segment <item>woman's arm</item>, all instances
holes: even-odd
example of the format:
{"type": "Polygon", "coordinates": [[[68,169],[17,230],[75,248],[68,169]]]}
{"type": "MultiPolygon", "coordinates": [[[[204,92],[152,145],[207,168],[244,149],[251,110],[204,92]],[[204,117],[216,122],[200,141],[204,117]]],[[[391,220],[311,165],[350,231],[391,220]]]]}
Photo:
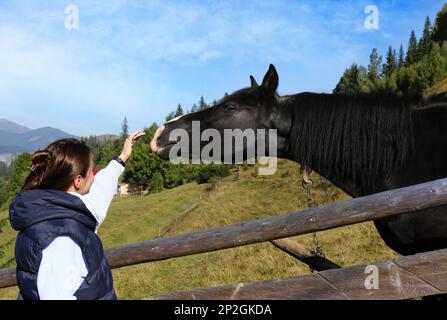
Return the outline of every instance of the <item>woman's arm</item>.
{"type": "MultiPolygon", "coordinates": [[[[108,209],[115,194],[116,194],[117,190],[119,176],[124,172],[124,166],[115,160],[112,160],[107,167],[101,170],[95,175],[93,183],[88,193],[80,197],[95,217],[98,223],[97,228],[102,224],[106,217],[108,209]]],[[[140,130],[130,135],[125,141],[120,157],[123,162],[126,162],[132,153],[132,147],[139,138],[145,135],[145,132],[140,130]]]]}
{"type": "Polygon", "coordinates": [[[118,180],[120,176],[124,171],[124,167],[116,161],[112,160],[107,167],[101,170],[95,175],[93,183],[90,189],[89,193],[81,196],[81,198],[87,207],[95,217],[98,223],[97,227],[102,224],[106,217],[108,209],[114,196],[117,192],[118,180]]]}
{"type": "Polygon", "coordinates": [[[77,300],[74,294],[78,289],[84,280],[88,273],[82,254],[80,247],[69,237],[57,237],[47,248],[42,251],[42,258],[37,277],[37,284],[39,296],[41,300],[77,300]]]}

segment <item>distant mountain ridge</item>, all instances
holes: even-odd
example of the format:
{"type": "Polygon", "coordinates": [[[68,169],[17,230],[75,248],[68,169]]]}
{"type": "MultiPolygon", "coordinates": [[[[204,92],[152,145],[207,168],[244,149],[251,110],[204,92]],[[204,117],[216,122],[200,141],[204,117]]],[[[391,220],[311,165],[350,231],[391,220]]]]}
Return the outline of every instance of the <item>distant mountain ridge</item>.
{"type": "Polygon", "coordinates": [[[12,133],[24,133],[30,131],[32,130],[26,127],[10,121],[4,118],[1,118],[0,121],[0,130],[12,133]]]}
{"type": "Polygon", "coordinates": [[[21,125],[6,119],[0,119],[0,155],[8,154],[12,154],[24,152],[33,152],[44,147],[55,140],[63,138],[80,138],[76,136],[55,128],[49,127],[45,127],[33,130],[21,125]]]}

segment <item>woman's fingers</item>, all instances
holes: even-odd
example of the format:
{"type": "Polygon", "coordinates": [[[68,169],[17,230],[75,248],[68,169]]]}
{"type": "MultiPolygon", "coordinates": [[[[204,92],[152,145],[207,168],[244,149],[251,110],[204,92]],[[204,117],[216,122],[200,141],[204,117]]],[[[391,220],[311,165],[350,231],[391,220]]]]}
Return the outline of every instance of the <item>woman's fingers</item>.
{"type": "Polygon", "coordinates": [[[132,142],[136,142],[138,139],[146,134],[143,130],[138,130],[140,131],[135,132],[129,136],[129,138],[132,142]]]}
{"type": "Polygon", "coordinates": [[[138,132],[134,135],[133,140],[135,140],[145,135],[146,133],[144,131],[140,131],[138,132]]]}

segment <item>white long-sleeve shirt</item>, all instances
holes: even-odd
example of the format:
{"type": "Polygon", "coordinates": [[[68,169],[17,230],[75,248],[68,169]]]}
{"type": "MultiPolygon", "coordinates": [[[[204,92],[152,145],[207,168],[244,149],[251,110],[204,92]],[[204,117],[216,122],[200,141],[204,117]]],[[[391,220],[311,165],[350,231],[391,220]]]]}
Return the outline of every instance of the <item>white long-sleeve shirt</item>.
{"type": "MultiPolygon", "coordinates": [[[[37,284],[40,300],[76,300],[74,294],[78,289],[87,275],[88,271],[85,264],[80,247],[69,237],[65,236],[61,236],[54,239],[49,246],[42,251],[42,258],[37,277],[37,284]]],[[[94,216],[97,221],[96,232],[107,216],[107,212],[113,198],[117,190],[118,177],[124,172],[124,167],[116,161],[112,160],[107,167],[101,170],[95,175],[94,180],[88,194],[82,195],[75,192],[70,193],[81,198],[84,203],[94,216]]]]}

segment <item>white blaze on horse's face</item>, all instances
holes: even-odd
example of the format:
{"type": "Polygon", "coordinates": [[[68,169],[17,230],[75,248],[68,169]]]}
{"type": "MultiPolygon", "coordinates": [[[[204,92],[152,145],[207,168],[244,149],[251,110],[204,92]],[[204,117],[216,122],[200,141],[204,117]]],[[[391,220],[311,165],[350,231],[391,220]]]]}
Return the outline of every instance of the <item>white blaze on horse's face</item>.
{"type": "Polygon", "coordinates": [[[182,117],[184,116],[182,115],[180,116],[179,116],[168,121],[165,123],[170,123],[178,120],[182,117]]]}

